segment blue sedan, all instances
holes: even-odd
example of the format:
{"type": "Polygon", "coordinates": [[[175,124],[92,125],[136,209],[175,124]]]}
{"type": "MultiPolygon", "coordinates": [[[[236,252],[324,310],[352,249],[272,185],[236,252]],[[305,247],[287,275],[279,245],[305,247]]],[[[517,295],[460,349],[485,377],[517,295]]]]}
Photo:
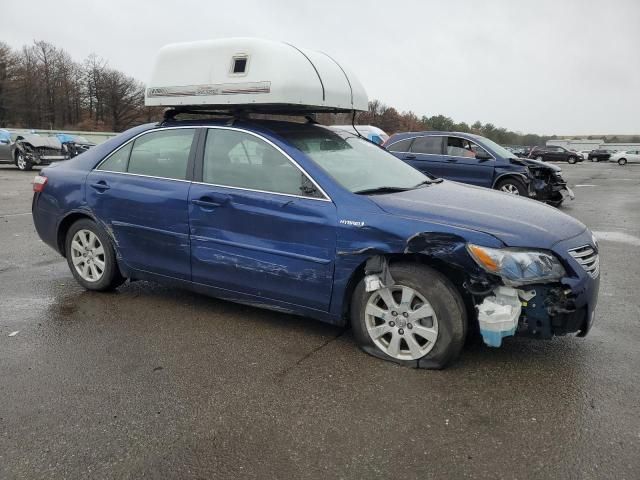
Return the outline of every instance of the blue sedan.
{"type": "Polygon", "coordinates": [[[350,133],[334,131],[316,124],[251,120],[170,120],[133,128],[75,158],[46,167],[34,181],[33,218],[39,237],[66,258],[73,277],[88,290],[110,290],[127,280],[153,280],[238,302],[311,317],[338,325],[350,324],[361,349],[381,358],[414,367],[443,368],[459,355],[468,331],[480,329],[487,344],[499,346],[500,338],[514,333],[546,338],[571,332],[587,335],[594,315],[599,281],[598,248],[591,233],[581,222],[542,204],[493,191],[430,178],[377,146],[350,133]],[[508,326],[487,307],[509,301],[508,326]],[[541,309],[521,304],[517,295],[538,296],[541,309]]]}

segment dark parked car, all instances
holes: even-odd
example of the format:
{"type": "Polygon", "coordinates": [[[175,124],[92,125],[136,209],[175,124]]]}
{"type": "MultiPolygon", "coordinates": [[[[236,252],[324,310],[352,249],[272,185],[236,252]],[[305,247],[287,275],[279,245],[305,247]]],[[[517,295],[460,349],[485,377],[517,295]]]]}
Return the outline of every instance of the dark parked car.
{"type": "Polygon", "coordinates": [[[584,157],[581,153],[558,146],[547,146],[545,147],[534,147],[530,152],[528,157],[541,161],[563,161],[572,164],[583,161],[584,157]]]}
{"type": "Polygon", "coordinates": [[[76,135],[60,133],[55,135],[61,143],[63,152],[70,158],[72,158],[82,153],[95,146],[95,143],[89,141],[84,137],[76,135]]]}
{"type": "Polygon", "coordinates": [[[597,149],[591,151],[588,156],[588,160],[595,162],[604,161],[608,161],[612,154],[616,153],[616,150],[608,149],[597,149]]]}
{"type": "Polygon", "coordinates": [[[81,285],[90,290],[109,290],[128,280],[155,280],[243,303],[311,317],[339,325],[351,324],[355,339],[367,353],[413,367],[442,368],[459,355],[469,329],[479,328],[487,344],[498,346],[502,337],[516,333],[543,338],[575,332],[584,337],[592,325],[599,287],[598,247],[591,232],[578,220],[533,201],[448,181],[435,181],[370,142],[347,132],[333,131],[320,125],[260,120],[168,120],[159,124],[148,124],[129,130],[73,159],[46,167],[34,180],[33,219],[40,238],[66,258],[72,274],[81,285]]]}
{"type": "Polygon", "coordinates": [[[468,133],[427,131],[394,134],[383,146],[396,156],[422,172],[434,177],[447,179],[478,186],[500,190],[504,192],[534,198],[558,206],[564,201],[564,192],[574,197],[561,175],[561,170],[555,166],[526,159],[517,158],[515,154],[486,138],[468,133]]]}

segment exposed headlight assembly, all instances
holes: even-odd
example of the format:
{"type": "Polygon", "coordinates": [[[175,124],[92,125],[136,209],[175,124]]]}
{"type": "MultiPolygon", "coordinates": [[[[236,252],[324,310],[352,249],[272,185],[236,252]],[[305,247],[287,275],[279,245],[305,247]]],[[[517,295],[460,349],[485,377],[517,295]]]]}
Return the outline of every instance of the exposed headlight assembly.
{"type": "Polygon", "coordinates": [[[558,280],[567,274],[558,259],[551,252],[510,248],[498,249],[480,246],[472,244],[467,244],[468,251],[478,265],[488,272],[500,276],[506,284],[514,285],[536,283],[544,283],[558,280]]]}

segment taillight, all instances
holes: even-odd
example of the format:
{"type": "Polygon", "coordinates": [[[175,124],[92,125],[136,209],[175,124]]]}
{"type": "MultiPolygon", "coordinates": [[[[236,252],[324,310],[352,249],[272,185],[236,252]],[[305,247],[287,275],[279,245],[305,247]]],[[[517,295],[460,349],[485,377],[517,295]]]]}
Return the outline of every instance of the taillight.
{"type": "Polygon", "coordinates": [[[39,175],[34,178],[33,183],[33,191],[36,192],[42,192],[47,184],[48,178],[44,176],[40,175],[39,175]]]}

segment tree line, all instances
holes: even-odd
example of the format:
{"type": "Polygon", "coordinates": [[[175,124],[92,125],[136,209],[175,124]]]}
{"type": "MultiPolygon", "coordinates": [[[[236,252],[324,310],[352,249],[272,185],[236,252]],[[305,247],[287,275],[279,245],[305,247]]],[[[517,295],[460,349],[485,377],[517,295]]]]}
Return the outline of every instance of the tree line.
{"type": "Polygon", "coordinates": [[[5,127],[43,129],[111,130],[120,131],[147,120],[158,113],[144,107],[144,84],[109,66],[107,61],[95,55],[91,55],[82,62],[77,62],[64,50],[44,41],[37,41],[18,50],[14,50],[0,41],[0,126],[5,127]]]}
{"type": "MultiPolygon", "coordinates": [[[[0,127],[44,129],[99,130],[121,131],[141,122],[159,120],[162,116],[162,108],[149,108],[144,106],[144,84],[137,80],[109,66],[106,60],[94,54],[77,63],[65,50],[44,41],[36,41],[15,50],[0,41],[0,127]]],[[[413,111],[401,112],[377,100],[371,100],[368,111],[359,113],[356,117],[356,124],[377,126],[390,134],[403,131],[422,131],[426,130],[457,131],[479,134],[504,145],[545,145],[546,141],[557,137],[516,132],[478,121],[470,125],[464,122],[457,123],[449,117],[442,115],[424,116],[418,117],[413,111]]],[[[348,124],[353,120],[348,114],[319,114],[318,121],[323,124],[348,124]]],[[[614,137],[608,141],[618,140],[614,137]]]]}

